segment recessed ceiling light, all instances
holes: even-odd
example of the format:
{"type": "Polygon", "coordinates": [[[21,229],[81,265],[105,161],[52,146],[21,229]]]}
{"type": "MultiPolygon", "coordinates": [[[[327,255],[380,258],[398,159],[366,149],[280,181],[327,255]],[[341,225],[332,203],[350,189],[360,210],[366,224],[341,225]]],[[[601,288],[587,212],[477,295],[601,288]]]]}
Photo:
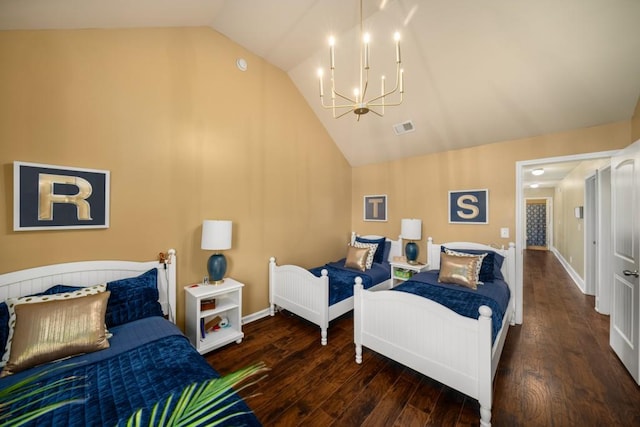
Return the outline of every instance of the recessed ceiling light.
{"type": "Polygon", "coordinates": [[[535,183],[533,184],[532,185],[531,183],[530,188],[538,188],[539,186],[539,184],[535,183]]]}
{"type": "Polygon", "coordinates": [[[535,176],[539,176],[545,173],[543,168],[536,168],[538,169],[533,169],[531,173],[535,176]]]}

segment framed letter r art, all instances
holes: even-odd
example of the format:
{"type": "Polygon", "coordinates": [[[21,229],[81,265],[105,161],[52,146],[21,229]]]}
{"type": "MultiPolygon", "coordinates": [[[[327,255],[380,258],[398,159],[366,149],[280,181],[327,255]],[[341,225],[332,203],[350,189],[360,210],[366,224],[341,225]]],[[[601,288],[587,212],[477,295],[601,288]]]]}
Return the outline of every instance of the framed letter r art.
{"type": "Polygon", "coordinates": [[[371,195],[369,196],[364,196],[364,221],[380,221],[387,222],[387,195],[371,195]]]}
{"type": "Polygon", "coordinates": [[[20,162],[15,161],[14,166],[14,231],[101,228],[109,228],[109,171],[77,168],[20,162]]]}

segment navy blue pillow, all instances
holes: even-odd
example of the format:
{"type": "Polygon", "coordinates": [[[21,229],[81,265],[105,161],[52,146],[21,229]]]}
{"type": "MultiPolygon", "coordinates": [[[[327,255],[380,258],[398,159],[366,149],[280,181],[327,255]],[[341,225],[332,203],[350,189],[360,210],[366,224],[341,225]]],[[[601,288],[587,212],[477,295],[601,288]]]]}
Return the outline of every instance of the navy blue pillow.
{"type": "Polygon", "coordinates": [[[154,268],[136,277],[123,279],[107,283],[107,290],[111,291],[106,313],[105,320],[107,327],[111,327],[148,317],[155,316],[163,316],[162,308],[158,301],[159,295],[157,284],[157,269],[154,268]]]}
{"type": "Polygon", "coordinates": [[[385,259],[384,254],[386,238],[383,237],[378,239],[370,239],[364,238],[357,236],[356,239],[357,242],[366,243],[371,243],[378,244],[374,257],[373,262],[378,263],[382,263],[385,259]]]}
{"type": "MultiPolygon", "coordinates": [[[[486,254],[482,262],[482,263],[479,275],[479,281],[486,282],[497,280],[504,280],[504,279],[500,270],[504,260],[503,256],[492,251],[465,249],[449,249],[453,251],[475,255],[486,254]]],[[[445,246],[441,246],[441,252],[445,252],[446,248],[445,246]]]]}
{"type": "Polygon", "coordinates": [[[388,261],[391,248],[391,242],[389,241],[385,241],[383,255],[383,262],[387,262],[388,261]]]}
{"type": "MultiPolygon", "coordinates": [[[[162,308],[158,301],[159,297],[159,293],[157,287],[157,269],[154,268],[136,277],[123,279],[107,283],[107,288],[111,293],[108,301],[105,318],[105,322],[108,328],[151,316],[163,316],[162,308]]],[[[72,291],[79,288],[63,285],[57,285],[45,291],[45,294],[54,294],[72,291]]]]}

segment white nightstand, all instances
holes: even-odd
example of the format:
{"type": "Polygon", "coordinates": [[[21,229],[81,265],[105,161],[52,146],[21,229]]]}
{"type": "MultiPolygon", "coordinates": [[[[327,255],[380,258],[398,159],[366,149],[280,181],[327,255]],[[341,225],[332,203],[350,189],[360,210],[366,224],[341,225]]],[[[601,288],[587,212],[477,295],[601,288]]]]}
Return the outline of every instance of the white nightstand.
{"type": "Polygon", "coordinates": [[[203,354],[230,343],[234,341],[239,344],[243,338],[241,315],[242,311],[242,289],[244,284],[230,278],[225,278],[223,283],[219,285],[206,285],[200,284],[185,286],[186,304],[185,322],[186,334],[199,353],[203,354]],[[229,323],[213,331],[205,332],[203,326],[217,316],[229,323]],[[203,301],[215,299],[215,308],[207,308],[203,301]]]}
{"type": "Polygon", "coordinates": [[[409,280],[413,275],[413,274],[428,270],[430,265],[426,264],[411,264],[404,262],[397,262],[393,261],[391,263],[393,283],[394,286],[403,281],[409,280]]]}

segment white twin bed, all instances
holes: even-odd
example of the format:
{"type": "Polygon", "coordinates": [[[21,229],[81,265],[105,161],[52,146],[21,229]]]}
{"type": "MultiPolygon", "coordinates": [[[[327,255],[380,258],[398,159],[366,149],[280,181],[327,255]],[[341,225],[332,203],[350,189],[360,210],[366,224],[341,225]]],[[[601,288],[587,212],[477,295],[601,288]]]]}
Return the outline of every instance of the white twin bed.
{"type": "MultiPolygon", "coordinates": [[[[331,305],[329,303],[329,286],[330,278],[325,268],[318,278],[307,269],[294,265],[277,265],[275,257],[271,257],[269,263],[269,285],[270,313],[272,317],[278,308],[287,310],[319,326],[321,330],[321,345],[327,345],[327,330],[330,321],[352,310],[354,302],[353,296],[349,297],[331,305]]],[[[385,262],[389,262],[395,256],[402,255],[401,240],[385,240],[391,243],[389,253],[385,262]]],[[[392,285],[391,270],[389,266],[389,276],[382,282],[376,285],[371,289],[389,289],[392,285]]],[[[365,239],[381,239],[381,236],[367,235],[369,236],[359,236],[365,239]]],[[[352,232],[351,243],[356,239],[356,234],[352,232]]]]}
{"type": "MultiPolygon", "coordinates": [[[[515,304],[515,247],[511,243],[508,249],[499,249],[476,243],[454,242],[441,244],[452,250],[464,250],[492,251],[504,257],[501,272],[510,290],[510,296],[500,329],[493,340],[492,333],[492,309],[485,305],[480,306],[477,319],[465,317],[438,303],[426,298],[404,292],[389,290],[371,291],[363,288],[357,279],[355,288],[354,317],[355,358],[357,363],[363,363],[363,346],[388,357],[465,394],[478,400],[480,404],[480,425],[490,427],[493,390],[493,381],[510,324],[514,324],[515,304]]],[[[440,269],[441,246],[428,239],[428,260],[430,269],[440,269]]]]}

